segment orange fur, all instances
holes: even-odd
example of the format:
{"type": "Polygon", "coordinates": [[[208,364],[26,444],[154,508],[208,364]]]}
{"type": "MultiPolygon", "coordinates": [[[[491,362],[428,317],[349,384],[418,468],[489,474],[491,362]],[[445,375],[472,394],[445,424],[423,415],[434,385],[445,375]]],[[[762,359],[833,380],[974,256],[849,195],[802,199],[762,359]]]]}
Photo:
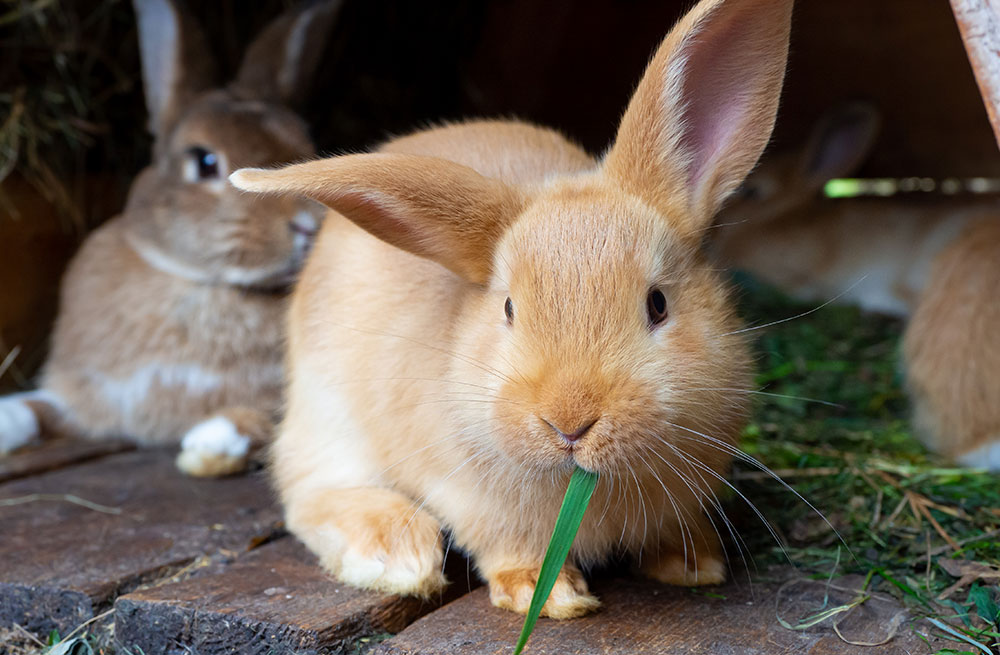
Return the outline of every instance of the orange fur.
{"type": "MultiPolygon", "coordinates": [[[[415,577],[372,543],[416,545],[407,528],[399,528],[400,511],[447,528],[489,583],[494,603],[523,613],[573,466],[580,465],[601,475],[562,578],[543,613],[565,619],[597,607],[578,571],[618,553],[686,554],[701,537],[701,513],[710,505],[745,417],[749,358],[724,284],[699,251],[697,235],[709,225],[715,206],[748,172],[767,140],[776,112],[786,52],[791,2],[704,0],[677,26],[654,57],[605,162],[597,162],[553,131],[517,122],[481,121],[444,126],[391,141],[378,153],[340,157],[276,170],[240,170],[230,179],[249,191],[305,194],[333,208],[295,292],[289,319],[290,404],[272,453],[274,477],[290,526],[340,579],[364,586],[419,594],[442,583],[435,573],[415,577]],[[722,90],[735,92],[719,106],[724,115],[685,113],[722,90]],[[646,306],[654,290],[666,296],[669,319],[652,324],[646,306]],[[576,442],[561,436],[594,422],[576,442]],[[374,520],[383,510],[395,518],[374,520]],[[747,28],[732,39],[735,25],[747,28]]],[[[713,532],[698,547],[703,556],[686,581],[715,582],[721,565],[713,532]]],[[[424,540],[419,561],[439,561],[440,545],[424,540]]]]}
{"type": "MultiPolygon", "coordinates": [[[[283,318],[286,308],[286,289],[301,266],[307,244],[292,228],[297,220],[318,227],[319,213],[315,206],[294,198],[254,198],[230,188],[224,177],[237,167],[283,163],[315,154],[304,124],[272,87],[255,87],[241,74],[240,83],[221,89],[211,87],[211,62],[192,18],[166,0],[136,0],[150,123],[155,135],[154,160],[134,181],[125,210],[90,235],[69,266],[63,281],[59,313],[38,393],[0,400],[0,448],[7,428],[29,429],[22,407],[31,409],[42,428],[92,438],[124,436],[145,444],[176,443],[193,428],[217,417],[213,433],[225,443],[227,429],[237,441],[235,452],[187,452],[177,463],[193,475],[220,475],[244,468],[248,447],[269,441],[282,399],[283,318]],[[200,148],[215,154],[220,175],[202,175],[191,149],[200,148]]],[[[288,12],[258,38],[292,49],[302,38],[301,29],[329,22],[332,4],[288,12]]],[[[299,62],[274,51],[251,47],[243,69],[284,66],[285,79],[302,84],[308,73],[299,62]]]]}
{"type": "Polygon", "coordinates": [[[749,271],[802,300],[822,302],[835,298],[908,319],[904,340],[904,367],[914,406],[915,425],[923,438],[935,449],[966,464],[1000,470],[1000,335],[995,290],[1000,282],[1000,205],[995,198],[862,198],[846,200],[821,200],[818,193],[827,179],[851,174],[867,153],[874,139],[874,115],[859,115],[857,105],[838,110],[822,123],[805,151],[768,158],[745,184],[754,197],[737,201],[720,215],[712,246],[726,264],[749,271]],[[810,171],[809,162],[826,161],[827,165],[810,171]]]}

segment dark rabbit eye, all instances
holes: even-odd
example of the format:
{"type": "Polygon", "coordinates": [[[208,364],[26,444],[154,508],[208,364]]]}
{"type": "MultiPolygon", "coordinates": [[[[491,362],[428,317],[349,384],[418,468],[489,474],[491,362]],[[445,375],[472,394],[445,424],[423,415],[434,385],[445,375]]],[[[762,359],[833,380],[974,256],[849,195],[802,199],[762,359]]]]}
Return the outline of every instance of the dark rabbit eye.
{"type": "Polygon", "coordinates": [[[205,148],[198,146],[188,148],[187,155],[188,160],[185,163],[185,176],[188,180],[193,182],[218,179],[220,176],[220,165],[218,156],[213,152],[205,148]]]}
{"type": "Polygon", "coordinates": [[[756,186],[745,184],[737,189],[734,195],[737,199],[746,200],[759,200],[762,194],[761,189],[756,186]]]}
{"type": "Polygon", "coordinates": [[[512,325],[514,317],[514,311],[512,302],[510,298],[508,297],[505,302],[504,309],[508,325],[512,325]]]}
{"type": "Polygon", "coordinates": [[[662,291],[654,288],[650,290],[647,296],[646,305],[649,323],[651,327],[655,327],[664,322],[668,315],[666,298],[662,291]]]}

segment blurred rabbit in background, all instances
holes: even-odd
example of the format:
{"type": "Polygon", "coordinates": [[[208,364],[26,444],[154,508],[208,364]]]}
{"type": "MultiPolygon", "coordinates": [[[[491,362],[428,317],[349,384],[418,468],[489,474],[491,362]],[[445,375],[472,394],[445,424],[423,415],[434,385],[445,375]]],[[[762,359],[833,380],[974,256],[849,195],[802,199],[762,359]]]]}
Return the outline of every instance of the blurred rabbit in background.
{"type": "Polygon", "coordinates": [[[879,116],[873,108],[857,103],[834,109],[821,121],[803,150],[765,158],[718,220],[712,244],[723,263],[751,273],[800,300],[853,302],[865,309],[907,318],[903,352],[907,386],[914,406],[915,427],[929,446],[966,466],[1000,471],[1000,238],[1000,201],[996,196],[946,197],[937,202],[927,197],[864,197],[825,201],[820,194],[827,180],[850,175],[864,162],[878,134],[879,116]]]}
{"type": "Polygon", "coordinates": [[[309,158],[315,153],[305,122],[288,106],[302,96],[322,53],[322,43],[340,3],[324,2],[295,7],[277,18],[250,44],[235,79],[220,89],[212,73],[216,67],[199,28],[182,6],[169,0],[135,0],[149,126],[154,136],[153,161],[132,184],[125,210],[89,236],[64,275],[59,313],[38,390],[0,399],[0,453],[13,450],[50,431],[90,438],[124,437],[142,444],[182,444],[177,466],[191,476],[223,475],[243,470],[253,449],[269,439],[280,407],[282,391],[283,321],[287,291],[304,261],[322,215],[316,206],[292,198],[258,197],[236,191],[226,182],[229,172],[245,166],[266,166],[309,158]]]}

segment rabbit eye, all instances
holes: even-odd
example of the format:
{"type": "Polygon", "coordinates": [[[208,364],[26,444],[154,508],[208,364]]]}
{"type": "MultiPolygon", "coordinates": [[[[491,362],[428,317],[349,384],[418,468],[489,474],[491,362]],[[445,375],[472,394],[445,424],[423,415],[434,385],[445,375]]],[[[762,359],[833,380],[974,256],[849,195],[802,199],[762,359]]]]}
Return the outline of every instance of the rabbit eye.
{"type": "Polygon", "coordinates": [[[508,296],[505,301],[504,310],[508,325],[512,325],[514,317],[514,312],[513,305],[511,300],[508,296]]]}
{"type": "Polygon", "coordinates": [[[656,327],[665,321],[668,315],[666,298],[662,291],[654,288],[650,290],[647,296],[646,303],[647,314],[650,327],[656,327]]]}
{"type": "Polygon", "coordinates": [[[734,195],[737,199],[746,200],[756,200],[760,199],[762,195],[762,191],[759,187],[752,185],[744,184],[737,189],[734,195]]]}
{"type": "Polygon", "coordinates": [[[218,179],[220,176],[220,165],[219,158],[214,152],[202,147],[196,146],[188,149],[186,154],[187,156],[184,166],[184,171],[185,177],[188,181],[195,182],[218,179]]]}

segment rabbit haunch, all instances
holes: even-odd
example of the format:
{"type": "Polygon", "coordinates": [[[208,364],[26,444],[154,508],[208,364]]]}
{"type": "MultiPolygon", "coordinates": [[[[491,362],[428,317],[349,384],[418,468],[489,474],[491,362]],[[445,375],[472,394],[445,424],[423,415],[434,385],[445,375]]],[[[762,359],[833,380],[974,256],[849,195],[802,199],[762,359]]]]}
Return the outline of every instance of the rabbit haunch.
{"type": "Polygon", "coordinates": [[[295,292],[289,320],[290,403],[273,450],[273,472],[291,530],[313,550],[327,569],[350,584],[392,592],[428,595],[442,588],[442,527],[470,554],[488,584],[494,605],[525,612],[566,484],[576,464],[601,474],[578,538],[542,613],[559,618],[577,616],[598,606],[579,570],[620,552],[635,555],[646,574],[672,584],[704,584],[722,581],[726,570],[710,511],[746,414],[749,357],[724,284],[698,247],[719,205],[754,165],[769,138],[778,103],[787,51],[791,1],[703,0],[671,31],[654,56],[623,117],[616,141],[599,162],[553,131],[514,121],[467,122],[431,129],[391,141],[374,153],[336,157],[275,170],[239,170],[230,179],[243,190],[310,197],[332,208],[295,292]]]}
{"type": "Polygon", "coordinates": [[[251,450],[269,438],[282,401],[285,291],[301,267],[321,218],[316,204],[290,198],[252,198],[228,186],[225,176],[236,168],[302,160],[315,154],[304,122],[287,105],[302,92],[316,62],[317,45],[336,11],[338,2],[313,3],[289,10],[270,24],[250,46],[235,80],[223,87],[215,83],[211,54],[190,15],[171,0],[135,0],[145,93],[154,140],[153,161],[133,182],[124,211],[88,236],[64,275],[59,312],[38,392],[0,399],[0,450],[21,446],[43,432],[65,432],[88,438],[123,436],[145,444],[176,443],[183,447],[177,465],[192,475],[220,475],[243,469],[251,450]]]}

